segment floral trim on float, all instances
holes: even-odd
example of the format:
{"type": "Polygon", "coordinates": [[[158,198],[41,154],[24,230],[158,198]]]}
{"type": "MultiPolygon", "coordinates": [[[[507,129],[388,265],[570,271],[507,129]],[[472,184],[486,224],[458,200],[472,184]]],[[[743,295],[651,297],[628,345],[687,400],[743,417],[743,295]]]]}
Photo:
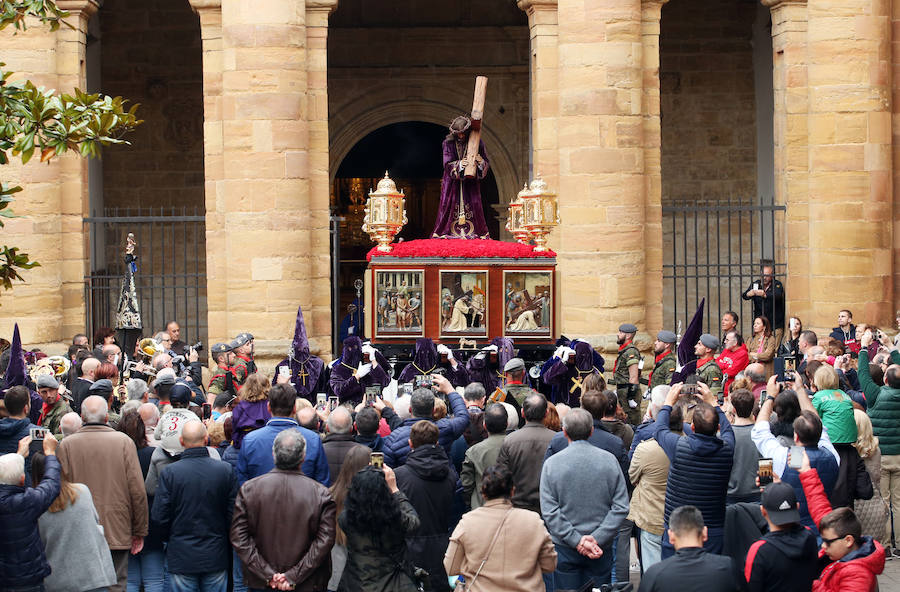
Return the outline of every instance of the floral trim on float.
{"type": "Polygon", "coordinates": [[[422,257],[457,258],[507,258],[511,259],[534,258],[556,258],[556,253],[552,251],[536,251],[534,246],[515,242],[508,242],[486,239],[451,240],[447,239],[422,239],[402,242],[391,245],[392,249],[388,252],[379,251],[377,247],[372,248],[367,255],[367,261],[371,262],[374,257],[386,256],[399,258],[422,257]]]}

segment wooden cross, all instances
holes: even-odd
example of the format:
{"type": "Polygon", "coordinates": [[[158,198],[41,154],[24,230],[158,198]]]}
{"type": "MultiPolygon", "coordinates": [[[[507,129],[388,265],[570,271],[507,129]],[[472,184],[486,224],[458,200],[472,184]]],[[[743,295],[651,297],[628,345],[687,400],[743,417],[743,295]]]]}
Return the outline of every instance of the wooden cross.
{"type": "Polygon", "coordinates": [[[309,375],[305,370],[305,364],[301,363],[301,367],[298,376],[302,381],[303,386],[306,386],[306,379],[309,375]]]}
{"type": "Polygon", "coordinates": [[[477,171],[477,164],[474,156],[479,154],[479,148],[481,137],[481,128],[484,106],[486,95],[486,89],[488,78],[484,76],[476,77],[472,111],[470,116],[471,124],[466,153],[466,158],[469,160],[464,172],[464,178],[475,178],[477,171]]]}

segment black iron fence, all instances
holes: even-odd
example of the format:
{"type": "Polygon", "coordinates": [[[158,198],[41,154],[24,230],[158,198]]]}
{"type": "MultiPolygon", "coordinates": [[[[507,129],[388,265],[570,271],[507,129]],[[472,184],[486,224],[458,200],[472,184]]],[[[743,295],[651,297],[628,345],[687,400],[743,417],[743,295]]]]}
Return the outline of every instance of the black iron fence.
{"type": "Polygon", "coordinates": [[[784,246],[784,206],[759,204],[731,199],[711,202],[678,202],[663,206],[663,278],[664,326],[675,331],[679,321],[686,327],[702,298],[706,298],[704,330],[719,336],[721,315],[730,310],[739,313],[741,334],[749,338],[752,326],[752,302],[741,299],[742,294],[754,280],[760,277],[761,261],[766,260],[774,264],[775,278],[783,282],[786,269],[784,246]]]}
{"type": "Polygon", "coordinates": [[[107,208],[102,215],[82,219],[89,238],[90,272],[85,278],[86,325],[90,336],[100,327],[114,327],[116,310],[124,269],[124,247],[128,233],[133,233],[137,244],[135,253],[138,257],[135,278],[145,337],[164,329],[168,321],[177,320],[181,327],[181,339],[190,343],[207,340],[205,219],[201,208],[107,208]]]}

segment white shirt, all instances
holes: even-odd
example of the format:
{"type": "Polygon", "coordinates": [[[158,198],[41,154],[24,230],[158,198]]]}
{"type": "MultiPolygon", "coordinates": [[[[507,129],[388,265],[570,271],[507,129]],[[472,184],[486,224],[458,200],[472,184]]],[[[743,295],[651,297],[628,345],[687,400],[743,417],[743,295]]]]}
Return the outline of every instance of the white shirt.
{"type": "MultiPolygon", "coordinates": [[[[770,425],[768,420],[758,420],[751,431],[751,438],[762,457],[773,459],[773,472],[780,477],[783,476],[787,464],[789,448],[781,445],[772,433],[770,425]]],[[[827,450],[834,456],[839,466],[840,460],[837,452],[832,445],[828,436],[827,429],[823,424],[822,434],[817,447],[827,450]]]]}

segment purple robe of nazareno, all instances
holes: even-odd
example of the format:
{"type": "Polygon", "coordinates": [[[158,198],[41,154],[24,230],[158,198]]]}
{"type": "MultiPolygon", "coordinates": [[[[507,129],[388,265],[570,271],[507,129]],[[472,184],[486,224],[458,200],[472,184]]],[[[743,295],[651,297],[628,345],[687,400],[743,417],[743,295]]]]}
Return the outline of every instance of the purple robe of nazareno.
{"type": "Polygon", "coordinates": [[[286,366],[290,367],[290,381],[298,395],[315,404],[316,394],[320,392],[327,392],[327,383],[324,378],[324,361],[320,358],[311,354],[309,350],[309,344],[302,309],[298,307],[291,354],[276,366],[272,384],[276,385],[280,367],[286,366]]]}
{"type": "Polygon", "coordinates": [[[26,363],[22,346],[18,325],[16,322],[10,349],[10,359],[4,374],[0,399],[5,395],[5,391],[16,386],[24,386],[29,389],[30,401],[30,408],[29,419],[33,425],[39,425],[39,421],[43,404],[43,399],[39,394],[30,388],[32,385],[28,375],[26,363]]]}
{"type": "Polygon", "coordinates": [[[492,339],[491,344],[498,347],[496,367],[491,364],[487,353],[481,358],[478,353],[470,358],[467,365],[470,382],[480,382],[489,396],[498,388],[504,384],[503,369],[508,361],[514,357],[514,343],[511,338],[497,337],[492,339]]]}
{"type": "Polygon", "coordinates": [[[391,378],[387,371],[390,367],[387,361],[381,353],[376,350],[375,355],[377,366],[373,367],[370,373],[360,379],[355,376],[355,372],[359,366],[360,362],[369,363],[368,357],[364,361],[361,350],[362,342],[359,337],[351,336],[344,340],[342,354],[340,358],[333,364],[330,379],[330,384],[332,391],[339,399],[340,403],[349,402],[356,404],[362,401],[366,386],[380,385],[383,389],[390,384],[391,378]]]}
{"type": "Polygon", "coordinates": [[[572,407],[580,406],[580,401],[582,390],[573,382],[573,378],[583,379],[591,373],[602,373],[604,364],[603,358],[595,352],[589,343],[582,341],[576,341],[570,345],[575,351],[575,364],[570,366],[558,358],[551,358],[542,369],[542,381],[552,386],[552,397],[554,403],[563,403],[572,407]]]}
{"type": "Polygon", "coordinates": [[[483,141],[479,141],[479,153],[484,161],[477,169],[475,178],[466,179],[460,170],[460,161],[465,155],[468,135],[460,140],[450,137],[443,141],[443,171],[440,204],[432,238],[490,239],[485,220],[480,190],[480,184],[489,171],[489,163],[483,141]],[[462,200],[465,222],[462,227],[457,223],[462,200]]]}
{"type": "Polygon", "coordinates": [[[458,361],[455,370],[450,363],[441,363],[437,349],[431,338],[420,338],[416,340],[414,360],[404,368],[398,379],[399,384],[413,382],[415,376],[430,374],[440,367],[443,374],[454,387],[465,386],[469,383],[469,375],[463,364],[458,361]]]}

